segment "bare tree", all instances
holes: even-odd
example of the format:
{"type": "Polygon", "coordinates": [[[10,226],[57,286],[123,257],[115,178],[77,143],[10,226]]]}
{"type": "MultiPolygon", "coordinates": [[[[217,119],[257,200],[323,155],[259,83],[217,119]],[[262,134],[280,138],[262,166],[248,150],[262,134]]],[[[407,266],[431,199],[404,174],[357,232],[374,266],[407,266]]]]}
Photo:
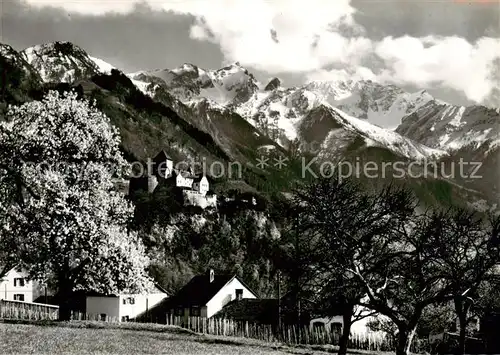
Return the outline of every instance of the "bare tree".
{"type": "Polygon", "coordinates": [[[439,272],[452,293],[455,310],[458,318],[460,331],[459,336],[458,354],[465,354],[466,331],[471,308],[477,300],[479,288],[493,276],[494,267],[500,262],[500,241],[499,237],[500,217],[490,216],[486,221],[477,213],[461,209],[452,209],[434,213],[431,217],[437,227],[437,232],[429,235],[428,244],[429,250],[434,253],[436,259],[440,262],[439,272]]]}
{"type": "Polygon", "coordinates": [[[385,315],[394,322],[398,329],[396,351],[398,355],[408,354],[414,337],[419,320],[425,308],[443,298],[447,293],[442,290],[441,279],[435,278],[435,274],[432,270],[434,266],[431,259],[426,256],[427,251],[419,241],[419,236],[427,230],[427,226],[417,219],[399,228],[395,229],[384,235],[379,235],[368,243],[363,242],[358,246],[359,254],[363,253],[364,258],[355,258],[349,270],[355,275],[368,296],[367,306],[385,315]]]}
{"type": "Polygon", "coordinates": [[[299,207],[300,238],[313,241],[314,248],[308,249],[306,256],[300,252],[294,256],[308,259],[307,287],[315,293],[317,303],[324,306],[322,310],[326,315],[337,315],[340,308],[344,317],[344,326],[339,353],[346,354],[350,330],[356,305],[364,306],[389,318],[397,328],[396,354],[408,355],[420,319],[427,308],[433,305],[454,301],[464,329],[470,304],[466,300],[473,296],[483,280],[487,279],[498,260],[498,232],[500,224],[497,219],[491,219],[488,227],[475,215],[460,210],[419,212],[416,201],[408,190],[388,187],[377,193],[369,194],[355,182],[348,180],[340,181],[335,178],[321,179],[294,193],[294,204],[299,207]]]}
{"type": "Polygon", "coordinates": [[[480,285],[496,262],[498,222],[492,222],[490,229],[485,229],[484,224],[469,214],[462,212],[442,211],[429,211],[414,215],[412,221],[399,230],[392,231],[389,235],[380,237],[372,246],[365,246],[372,249],[372,253],[365,253],[365,259],[353,265],[352,272],[358,277],[369,297],[368,306],[389,317],[398,326],[398,342],[396,350],[397,354],[408,354],[419,320],[427,306],[450,301],[454,301],[465,328],[465,321],[469,305],[464,298],[480,285]],[[370,265],[380,265],[376,270],[370,265]]]}
{"type": "Polygon", "coordinates": [[[284,201],[279,205],[280,215],[280,226],[281,236],[278,249],[275,256],[275,263],[278,269],[283,271],[284,275],[288,280],[288,284],[289,294],[293,297],[295,305],[296,321],[297,325],[302,324],[302,300],[306,299],[310,300],[311,282],[314,278],[316,268],[319,244],[321,236],[316,230],[309,228],[311,224],[309,216],[306,212],[307,206],[294,197],[290,200],[284,201]]]}
{"type": "MultiPolygon", "coordinates": [[[[413,212],[415,206],[411,194],[405,190],[388,187],[375,194],[366,193],[359,184],[351,180],[340,180],[334,177],[320,180],[295,193],[296,204],[301,206],[303,224],[301,228],[309,233],[320,236],[315,259],[314,275],[312,275],[309,286],[315,289],[317,303],[323,305],[321,311],[326,315],[337,315],[341,310],[344,325],[339,348],[339,354],[346,354],[352,320],[355,319],[355,308],[367,294],[365,288],[360,286],[360,279],[349,270],[359,263],[373,250],[366,246],[375,245],[379,236],[389,234],[391,230],[399,227],[413,212]]],[[[375,264],[369,266],[375,270],[385,265],[381,260],[380,265],[375,264]]],[[[364,272],[372,272],[365,268],[364,272]]]]}

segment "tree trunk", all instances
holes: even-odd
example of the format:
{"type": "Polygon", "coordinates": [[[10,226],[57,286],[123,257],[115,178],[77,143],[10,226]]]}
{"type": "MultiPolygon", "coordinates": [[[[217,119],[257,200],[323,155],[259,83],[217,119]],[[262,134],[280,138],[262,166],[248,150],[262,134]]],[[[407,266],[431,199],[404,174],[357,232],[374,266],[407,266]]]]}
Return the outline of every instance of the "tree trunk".
{"type": "Polygon", "coordinates": [[[343,323],[342,332],[339,343],[339,348],[338,355],[347,355],[348,342],[350,337],[350,332],[352,323],[352,319],[354,312],[354,305],[346,305],[342,315],[343,317],[343,323]]]}
{"type": "Polygon", "coordinates": [[[465,346],[466,334],[467,320],[469,305],[464,300],[460,298],[456,298],[454,301],[455,306],[455,310],[459,321],[459,342],[458,347],[456,350],[457,355],[461,355],[465,354],[465,346]]]}
{"type": "Polygon", "coordinates": [[[278,312],[277,317],[278,315],[277,326],[277,332],[279,336],[281,333],[281,274],[279,269],[277,272],[278,283],[277,281],[277,290],[278,296],[277,300],[278,304],[278,312]]]}
{"type": "Polygon", "coordinates": [[[298,320],[297,329],[299,330],[298,335],[298,344],[301,344],[301,339],[300,330],[302,326],[302,322],[301,307],[301,302],[300,295],[299,295],[297,307],[298,307],[297,312],[297,316],[298,320]]]}
{"type": "Polygon", "coordinates": [[[410,355],[410,349],[416,330],[416,324],[414,325],[410,325],[403,327],[399,327],[399,332],[397,338],[398,339],[396,347],[396,355],[410,355]]]}
{"type": "Polygon", "coordinates": [[[459,316],[459,324],[460,328],[459,333],[459,342],[457,350],[457,355],[461,355],[465,354],[465,349],[466,329],[466,321],[465,317],[459,316]]]}
{"type": "Polygon", "coordinates": [[[71,316],[72,306],[71,307],[73,296],[73,288],[71,284],[66,280],[61,280],[60,278],[58,286],[58,292],[59,314],[59,318],[58,316],[59,321],[67,321],[71,320],[71,316]]]}

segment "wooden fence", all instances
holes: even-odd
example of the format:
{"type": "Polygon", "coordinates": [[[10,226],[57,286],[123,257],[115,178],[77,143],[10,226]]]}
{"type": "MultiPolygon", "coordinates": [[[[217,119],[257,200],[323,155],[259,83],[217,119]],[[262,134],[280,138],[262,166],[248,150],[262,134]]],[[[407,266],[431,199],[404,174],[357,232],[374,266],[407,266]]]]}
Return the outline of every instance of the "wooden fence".
{"type": "Polygon", "coordinates": [[[32,320],[58,320],[59,307],[57,306],[47,304],[33,303],[20,301],[0,300],[0,319],[32,320]]]}
{"type": "MultiPolygon", "coordinates": [[[[230,336],[256,339],[268,342],[280,342],[292,345],[304,344],[313,345],[339,345],[340,333],[328,331],[325,327],[317,327],[305,326],[299,327],[295,325],[282,325],[279,329],[275,326],[263,324],[252,323],[245,321],[235,321],[231,319],[194,317],[188,317],[167,315],[165,321],[167,325],[179,326],[193,331],[199,333],[220,336],[230,336]]],[[[382,351],[389,351],[394,349],[392,341],[379,333],[353,333],[350,338],[349,343],[349,348],[361,350],[382,351]]]]}

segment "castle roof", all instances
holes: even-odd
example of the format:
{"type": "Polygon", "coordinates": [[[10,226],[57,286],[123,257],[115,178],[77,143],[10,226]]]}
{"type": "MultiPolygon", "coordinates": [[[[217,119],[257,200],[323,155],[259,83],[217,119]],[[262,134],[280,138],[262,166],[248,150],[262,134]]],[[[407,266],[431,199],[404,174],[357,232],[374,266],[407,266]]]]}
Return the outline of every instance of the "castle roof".
{"type": "Polygon", "coordinates": [[[178,176],[176,175],[181,175],[182,177],[187,178],[195,179],[196,177],[192,172],[185,170],[178,169],[174,169],[173,174],[173,175],[178,176]]]}
{"type": "Polygon", "coordinates": [[[153,159],[153,161],[157,162],[161,162],[167,160],[172,160],[170,161],[174,160],[162,149],[153,159]]]}

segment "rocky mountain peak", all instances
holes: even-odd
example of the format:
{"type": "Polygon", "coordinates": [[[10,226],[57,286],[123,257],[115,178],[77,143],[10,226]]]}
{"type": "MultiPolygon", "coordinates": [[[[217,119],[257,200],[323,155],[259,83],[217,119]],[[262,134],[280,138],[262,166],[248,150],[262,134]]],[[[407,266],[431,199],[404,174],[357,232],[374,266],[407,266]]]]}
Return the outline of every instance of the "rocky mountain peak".
{"type": "Polygon", "coordinates": [[[36,72],[20,53],[15,50],[9,45],[0,43],[0,56],[11,63],[13,65],[19,68],[22,68],[25,73],[36,77],[40,79],[37,72],[36,72]]]}
{"type": "Polygon", "coordinates": [[[10,45],[6,44],[0,43],[0,55],[11,58],[17,57],[19,56],[18,52],[13,49],[10,45]]]}
{"type": "Polygon", "coordinates": [[[500,110],[477,105],[467,107],[455,105],[437,101],[429,101],[427,104],[422,106],[411,114],[402,118],[402,122],[395,131],[430,147],[452,151],[456,151],[468,146],[468,149],[477,149],[484,145],[487,150],[500,144],[500,110]]]}
{"type": "Polygon", "coordinates": [[[276,78],[271,79],[264,89],[266,91],[271,91],[276,89],[280,87],[281,85],[281,83],[279,79],[275,77],[276,78]]]}
{"type": "Polygon", "coordinates": [[[183,65],[182,66],[172,71],[180,73],[183,72],[193,72],[198,73],[199,68],[195,65],[190,63],[183,63],[183,65]]]}
{"type": "Polygon", "coordinates": [[[10,104],[18,102],[24,102],[29,99],[29,93],[31,90],[41,88],[42,80],[37,71],[25,60],[21,54],[8,45],[0,43],[0,68],[2,68],[2,88],[0,91],[0,117],[6,103],[10,104]]]}
{"type": "Polygon", "coordinates": [[[73,82],[99,73],[99,69],[97,65],[83,49],[69,42],[53,42],[27,48],[20,53],[30,65],[37,70],[44,82],[73,82]]]}
{"type": "Polygon", "coordinates": [[[129,74],[130,78],[147,82],[154,82],[161,85],[178,99],[186,104],[190,104],[193,102],[204,98],[218,105],[237,105],[248,100],[258,89],[257,83],[253,75],[245,68],[237,62],[216,70],[208,70],[200,68],[193,64],[185,63],[180,67],[173,69],[168,69],[129,74]]]}

